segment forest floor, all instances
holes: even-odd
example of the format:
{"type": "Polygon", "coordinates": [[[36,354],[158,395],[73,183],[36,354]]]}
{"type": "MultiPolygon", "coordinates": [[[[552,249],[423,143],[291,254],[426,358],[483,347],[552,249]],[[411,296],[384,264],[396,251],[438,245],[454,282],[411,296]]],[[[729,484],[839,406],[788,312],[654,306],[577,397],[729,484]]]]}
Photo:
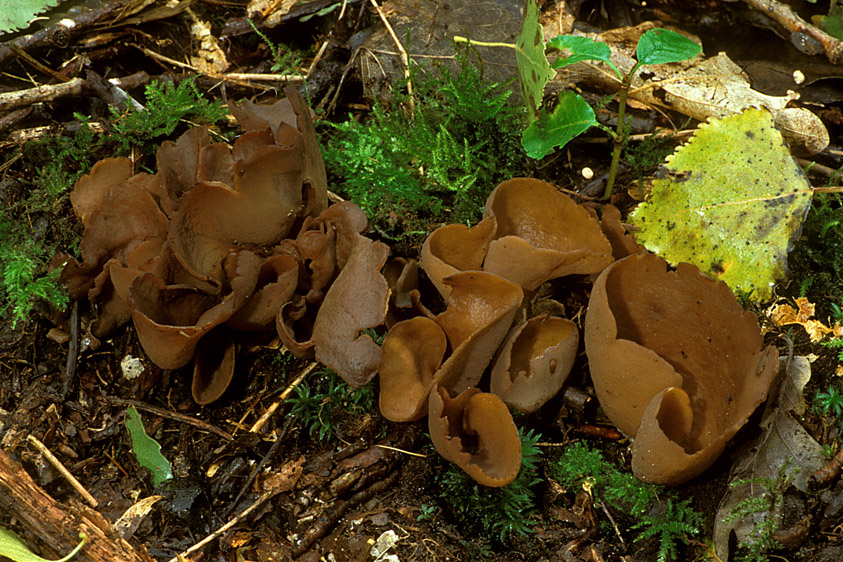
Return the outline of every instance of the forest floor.
{"type": "MultiPolygon", "coordinates": [[[[768,305],[751,308],[780,356],[809,357],[811,378],[799,388],[807,405],[797,421],[826,454],[832,478],[800,491],[785,477],[760,482],[757,497],[762,506],[747,516],[768,542],[740,550],[737,536],[722,538],[735,555],[724,554],[714,538],[719,508],[730,487],[732,463],[761,432],[762,407],[704,474],[669,492],[630,483],[630,441],[617,432],[598,406],[583,352],[578,356],[565,390],[534,414],[521,419],[535,477],[507,499],[476,487],[433,450],[425,421],[403,424],[386,421],[378,411],[376,382],[354,392],[329,370],[285,351],[277,338],[242,348],[233,383],[221,399],[200,407],[190,394],[191,369],[163,370],[148,359],[130,322],[99,342],[85,335],[93,315],[86,303],[64,307],[56,294],[20,309],[8,268],[17,252],[32,251],[33,279],[46,273],[52,254],[74,250],[84,230],[67,196],[75,181],[98,160],[118,154],[132,157],[138,170],[155,172],[157,146],[178,136],[203,115],[164,116],[160,129],[131,135],[123,103],[115,100],[108,79],[121,79],[124,92],[151,107],[148,84],[194,80],[183,101],[281,98],[287,85],[302,91],[313,109],[326,158],[330,190],[365,207],[371,218],[371,236],[391,245],[391,256],[417,259],[425,235],[445,222],[475,222],[493,184],[477,183],[480,199],[472,217],[426,214],[355,200],[366,188],[351,189],[340,138],[385,138],[347,135],[350,125],[408,110],[392,98],[408,100],[401,49],[432,78],[424,94],[434,101],[442,84],[453,85],[435,66],[446,66],[450,76],[475,77],[464,65],[482,69],[483,84],[502,83],[513,90],[509,107],[518,107],[515,57],[511,49],[471,51],[469,63],[458,63],[451,37],[458,34],[488,41],[513,42],[521,27],[522,2],[517,0],[451,1],[356,1],[259,2],[200,0],[169,6],[122,1],[55,16],[40,33],[30,29],[0,39],[0,200],[6,308],[0,322],[0,448],[32,476],[26,485],[42,489],[68,514],[66,532],[85,514],[84,499],[26,438],[31,435],[45,445],[97,501],[96,510],[112,525],[135,504],[154,495],[161,499],[128,516],[126,560],[178,560],[241,561],[291,560],[380,561],[476,560],[573,561],[738,560],[840,561],[843,557],[843,485],[838,481],[843,411],[837,349],[811,340],[800,322],[776,326],[768,305]],[[175,476],[157,488],[136,459],[125,423],[128,406],[135,406],[175,476]],[[586,444],[599,474],[568,487],[559,482],[559,466],[583,461],[563,453],[575,443],[586,444]],[[610,498],[626,489],[656,495],[642,512],[629,512],[610,498]],[[42,85],[22,106],[2,96],[42,85]],[[70,30],[52,22],[65,15],[80,22],[70,30]],[[768,507],[776,512],[774,528],[763,525],[768,507]],[[668,520],[687,522],[684,528],[651,523],[668,520]],[[384,29],[383,18],[391,22],[395,38],[384,29]]],[[[820,115],[832,141],[828,148],[806,158],[816,164],[807,171],[813,186],[836,185],[835,171],[843,166],[840,70],[821,52],[810,57],[793,45],[816,40],[761,18],[748,2],[545,1],[540,6],[547,40],[561,30],[620,33],[643,22],[656,22],[696,37],[708,57],[723,51],[751,76],[753,87],[772,96],[798,90],[801,104],[820,115]]],[[[829,327],[842,318],[843,252],[839,195],[818,197],[792,256],[790,278],[779,285],[775,304],[814,303],[816,319],[829,327]]],[[[495,166],[548,181],[581,200],[594,202],[610,167],[611,141],[596,130],[540,161],[509,153],[495,166]]],[[[685,138],[681,133],[656,143],[656,131],[696,128],[697,120],[637,103],[631,106],[632,132],[612,200],[625,216],[635,206],[638,181],[655,173],[662,158],[685,138]]],[[[0,526],[14,530],[34,551],[45,557],[61,557],[72,547],[77,533],[54,535],[14,511],[8,489],[0,486],[0,526]]],[[[545,288],[581,327],[590,292],[589,280],[575,276],[545,288]]],[[[617,107],[596,84],[577,85],[605,122],[617,117],[617,107]]],[[[212,121],[215,134],[230,141],[238,129],[233,118],[212,121]]],[[[794,6],[804,18],[827,14],[827,5],[797,2],[794,6]]],[[[106,562],[84,548],[77,559],[106,562]]],[[[576,81],[550,84],[546,97],[576,81]]]]}

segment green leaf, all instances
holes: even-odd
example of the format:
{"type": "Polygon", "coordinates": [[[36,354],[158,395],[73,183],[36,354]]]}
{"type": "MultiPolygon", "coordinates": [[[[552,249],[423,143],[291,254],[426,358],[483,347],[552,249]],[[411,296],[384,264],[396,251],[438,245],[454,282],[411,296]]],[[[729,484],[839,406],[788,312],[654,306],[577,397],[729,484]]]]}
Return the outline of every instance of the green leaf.
{"type": "Polygon", "coordinates": [[[539,11],[535,0],[526,0],[522,28],[516,42],[516,59],[522,96],[528,111],[528,118],[531,123],[538,118],[538,110],[541,105],[544,87],[555,74],[545,56],[545,48],[542,31],[542,27],[538,22],[539,11]]]}
{"type": "Polygon", "coordinates": [[[163,482],[173,478],[172,470],[169,462],[160,452],[161,447],[159,443],[147,435],[139,415],[134,406],[130,406],[127,411],[126,426],[129,430],[132,442],[132,450],[141,466],[148,468],[151,472],[154,486],[158,487],[163,482]]]}
{"type": "Polygon", "coordinates": [[[0,33],[5,33],[14,31],[28,26],[30,21],[38,14],[56,6],[60,0],[7,0],[0,3],[0,33]]]}
{"type": "Polygon", "coordinates": [[[654,180],[650,197],[630,215],[638,241],[673,264],[689,261],[713,277],[724,281],[736,292],[747,294],[755,301],[770,299],[772,283],[786,277],[787,255],[798,236],[812,199],[812,189],[805,175],[792,157],[768,110],[749,109],[741,113],[702,126],[689,143],[677,149],[663,169],[663,178],[654,180]]]}
{"type": "Polygon", "coordinates": [[[555,147],[561,147],[593,126],[598,125],[594,111],[582,97],[571,91],[566,91],[562,96],[553,112],[549,114],[544,110],[541,111],[538,120],[534,121],[524,132],[522,136],[522,145],[529,157],[539,159],[552,152],[555,147]]]}
{"type": "MultiPolygon", "coordinates": [[[[16,562],[52,562],[43,558],[32,553],[24,542],[12,531],[6,528],[0,527],[0,556],[8,558],[16,562]]],[[[80,533],[81,541],[68,555],[54,562],[66,562],[76,555],[87,542],[87,538],[84,534],[80,533]]]]}
{"type": "Polygon", "coordinates": [[[655,28],[644,33],[639,40],[637,47],[637,59],[639,65],[652,65],[682,61],[692,58],[701,52],[701,46],[678,33],[660,28],[655,28]]]}
{"type": "Polygon", "coordinates": [[[551,66],[555,69],[586,60],[594,60],[606,62],[610,62],[611,50],[607,44],[595,41],[587,37],[567,35],[560,35],[550,40],[547,44],[547,48],[559,50],[569,50],[572,54],[566,58],[562,58],[555,60],[551,66]]]}

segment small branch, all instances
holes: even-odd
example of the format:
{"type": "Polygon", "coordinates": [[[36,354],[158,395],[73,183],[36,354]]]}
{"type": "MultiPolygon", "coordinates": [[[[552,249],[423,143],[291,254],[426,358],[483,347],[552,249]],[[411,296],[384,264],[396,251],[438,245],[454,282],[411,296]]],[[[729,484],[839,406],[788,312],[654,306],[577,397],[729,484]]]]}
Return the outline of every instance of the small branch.
{"type": "Polygon", "coordinates": [[[254,433],[258,432],[298,385],[303,381],[305,377],[313,371],[320,363],[315,362],[311,362],[281,394],[276,402],[273,403],[254,425],[250,428],[250,432],[254,433]]]}
{"type": "Polygon", "coordinates": [[[518,50],[517,44],[498,42],[490,42],[478,41],[463,37],[459,36],[454,36],[452,39],[457,43],[466,43],[470,45],[476,46],[489,47],[495,47],[510,48],[514,50],[518,50]]]}
{"type": "Polygon", "coordinates": [[[193,553],[199,550],[217,538],[221,536],[229,529],[244,519],[274,496],[279,493],[273,490],[265,493],[251,505],[218,529],[203,539],[175,557],[169,560],[169,562],[182,562],[185,560],[189,560],[188,556],[193,553]]]}
{"type": "Polygon", "coordinates": [[[191,417],[183,414],[162,409],[139,401],[119,398],[117,397],[106,396],[102,398],[109,403],[126,406],[135,406],[137,409],[151,413],[158,416],[174,420],[184,424],[193,426],[201,430],[216,434],[227,441],[233,440],[233,436],[227,432],[217,427],[202,420],[191,417]]]}
{"type": "MultiPolygon", "coordinates": [[[[65,83],[40,86],[23,90],[0,93],[0,113],[6,112],[17,107],[28,106],[37,103],[51,102],[64,97],[79,96],[91,90],[90,84],[86,80],[77,77],[65,83]]],[[[124,89],[129,89],[149,82],[149,76],[142,71],[110,83],[124,89]]]]}
{"type": "Polygon", "coordinates": [[[411,117],[415,114],[415,104],[413,95],[413,91],[410,73],[409,58],[407,52],[401,43],[381,8],[376,0],[370,0],[370,3],[374,6],[399,52],[403,67],[404,76],[407,81],[408,104],[411,117]]]}
{"type": "Polygon", "coordinates": [[[39,439],[30,434],[27,437],[27,441],[33,445],[45,458],[68,482],[92,507],[97,508],[99,503],[82,485],[39,439]]]}

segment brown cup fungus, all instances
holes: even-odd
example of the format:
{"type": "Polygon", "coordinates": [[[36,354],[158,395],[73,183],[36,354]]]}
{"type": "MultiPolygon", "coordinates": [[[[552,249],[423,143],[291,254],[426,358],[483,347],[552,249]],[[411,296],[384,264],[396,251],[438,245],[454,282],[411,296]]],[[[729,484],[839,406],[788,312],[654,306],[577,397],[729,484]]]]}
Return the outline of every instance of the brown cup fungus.
{"type": "Polygon", "coordinates": [[[763,349],[763,339],[755,316],[743,310],[725,283],[711,280],[690,264],[681,263],[671,272],[666,261],[654,255],[633,255],[608,266],[595,281],[587,312],[585,338],[590,370],[600,404],[615,425],[634,440],[632,466],[635,475],[645,481],[674,487],[702,473],[718,458],[726,444],[764,399],[777,367],[777,351],[771,347],[763,349]]]}
{"type": "Polygon", "coordinates": [[[524,413],[532,413],[557,394],[564,384],[576,358],[579,341],[579,334],[576,324],[567,319],[545,315],[534,317],[512,329],[500,351],[492,369],[490,390],[507,404],[524,413]]]}
{"type": "Polygon", "coordinates": [[[91,326],[92,336],[101,337],[131,318],[148,357],[161,368],[176,369],[194,361],[193,397],[201,404],[218,399],[232,379],[238,341],[270,336],[276,329],[289,339],[306,341],[294,351],[314,354],[357,387],[373,377],[380,362],[380,349],[360,331],[383,323],[389,290],[379,271],[386,259],[387,246],[361,236],[367,225],[365,214],[352,203],[327,206],[327,182],[310,110],[296,89],[287,88],[287,98],[266,107],[246,102],[230,108],[246,131],[232,145],[212,142],[206,128],[191,129],[176,140],[163,143],[157,154],[157,174],[133,174],[133,164],[126,158],[103,159],[78,181],[70,199],[86,229],[80,248],[82,261],[70,260],[61,276],[74,300],[89,298],[97,316],[91,326]],[[351,297],[357,302],[353,310],[343,304],[351,297]],[[299,328],[308,326],[304,338],[299,328]]]}
{"type": "Polygon", "coordinates": [[[456,464],[480,484],[492,487],[501,487],[510,483],[516,478],[521,466],[521,444],[517,429],[506,405],[496,396],[472,387],[452,398],[445,388],[436,386],[430,396],[429,411],[429,433],[436,449],[443,457],[456,464]]]}
{"type": "Polygon", "coordinates": [[[575,274],[597,274],[612,261],[612,249],[595,215],[543,181],[518,177],[500,184],[487,199],[483,220],[470,228],[463,225],[448,225],[435,230],[423,244],[420,264],[446,303],[447,309],[436,317],[420,305],[414,270],[399,262],[390,267],[391,286],[398,290],[393,303],[393,317],[413,311],[419,316],[393,324],[384,341],[380,377],[380,404],[382,415],[393,421],[415,421],[429,412],[430,433],[437,450],[486,486],[502,486],[514,480],[520,465],[520,441],[507,405],[526,413],[534,412],[560,391],[569,373],[577,352],[579,332],[571,320],[545,314],[524,320],[530,299],[542,284],[557,277],[575,274]],[[476,386],[491,368],[491,393],[482,393],[476,386]],[[522,322],[512,328],[520,314],[522,322]]]}

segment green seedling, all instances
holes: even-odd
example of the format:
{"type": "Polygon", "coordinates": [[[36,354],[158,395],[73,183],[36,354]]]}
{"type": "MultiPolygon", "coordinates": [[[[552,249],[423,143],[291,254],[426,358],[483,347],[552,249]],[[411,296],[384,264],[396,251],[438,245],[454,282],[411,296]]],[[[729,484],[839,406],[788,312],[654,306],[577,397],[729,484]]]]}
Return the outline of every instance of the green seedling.
{"type": "Polygon", "coordinates": [[[435,506],[429,506],[425,504],[421,504],[420,509],[421,513],[416,517],[416,521],[421,522],[423,521],[432,520],[438,508],[435,506]]]}
{"type": "Polygon", "coordinates": [[[814,408],[817,413],[839,419],[843,416],[843,392],[837,384],[833,384],[827,388],[826,392],[822,392],[818,391],[814,400],[814,408]]]}
{"type": "MultiPolygon", "coordinates": [[[[632,78],[642,66],[670,63],[689,59],[694,57],[701,52],[701,46],[674,31],[657,28],[645,32],[640,38],[636,48],[637,62],[625,75],[610,61],[611,51],[607,45],[584,37],[561,35],[548,42],[547,48],[553,50],[568,50],[571,54],[568,58],[555,60],[551,67],[558,69],[576,62],[591,60],[603,62],[616,74],[620,81],[618,96],[618,119],[616,132],[612,134],[614,141],[612,161],[604,197],[610,196],[616,175],[624,139],[626,101],[632,78]]],[[[584,115],[588,104],[578,95],[563,97],[552,114],[548,124],[555,125],[559,119],[563,121],[571,114],[584,115]]],[[[536,147],[531,152],[528,148],[528,155],[538,155],[543,150],[546,154],[556,146],[562,146],[570,140],[565,137],[556,138],[537,129],[528,134],[529,127],[524,138],[535,139],[530,143],[536,147]]]]}
{"type": "Polygon", "coordinates": [[[161,453],[161,445],[146,433],[141,419],[134,406],[130,406],[127,411],[125,424],[130,434],[132,445],[132,450],[139,464],[150,470],[154,487],[158,488],[162,483],[173,478],[172,468],[169,462],[161,453]]]}
{"type": "Polygon", "coordinates": [[[644,483],[631,474],[620,470],[605,459],[600,451],[592,449],[580,442],[576,442],[567,447],[561,455],[550,464],[549,474],[564,487],[573,490],[580,488],[588,489],[597,504],[601,504],[631,522],[630,530],[641,530],[635,541],[657,536],[659,541],[658,556],[659,562],[675,559],[678,544],[686,544],[702,530],[703,515],[694,510],[689,499],[680,501],[661,486],[644,483]],[[665,502],[662,509],[656,509],[661,502],[665,502]]]}
{"type": "Polygon", "coordinates": [[[28,547],[15,533],[10,530],[0,527],[0,557],[4,557],[16,562],[68,562],[83,548],[87,541],[87,536],[83,533],[79,534],[81,541],[73,550],[64,557],[60,559],[52,561],[36,555],[30,551],[28,547]]]}
{"type": "Polygon", "coordinates": [[[519,429],[522,446],[522,464],[518,475],[512,483],[501,488],[491,488],[480,485],[462,470],[453,465],[443,472],[439,479],[442,501],[451,508],[461,523],[490,538],[494,537],[504,542],[513,535],[524,536],[532,532],[535,522],[529,518],[535,508],[535,486],[542,481],[538,476],[538,464],[540,460],[541,452],[536,445],[542,435],[529,431],[525,433],[519,429]]]}
{"type": "Polygon", "coordinates": [[[522,136],[522,145],[529,157],[540,159],[595,125],[602,128],[614,138],[613,156],[604,197],[610,196],[617,172],[624,139],[626,101],[632,78],[642,66],[663,64],[690,59],[701,52],[701,46],[674,31],[658,28],[647,31],[639,39],[636,50],[637,62],[625,75],[611,61],[611,50],[608,45],[588,38],[570,35],[560,35],[543,45],[542,29],[538,22],[538,10],[534,0],[527,0],[523,25],[516,44],[478,42],[455,36],[454,41],[466,42],[479,46],[515,48],[522,93],[528,109],[529,123],[522,136]],[[582,61],[596,61],[604,63],[616,74],[619,81],[618,100],[618,120],[616,132],[604,127],[597,122],[593,109],[576,93],[569,91],[562,94],[554,110],[549,112],[540,106],[544,87],[554,74],[552,70],[582,61]],[[547,51],[567,51],[571,54],[566,58],[560,58],[549,64],[546,58],[547,51]]]}

